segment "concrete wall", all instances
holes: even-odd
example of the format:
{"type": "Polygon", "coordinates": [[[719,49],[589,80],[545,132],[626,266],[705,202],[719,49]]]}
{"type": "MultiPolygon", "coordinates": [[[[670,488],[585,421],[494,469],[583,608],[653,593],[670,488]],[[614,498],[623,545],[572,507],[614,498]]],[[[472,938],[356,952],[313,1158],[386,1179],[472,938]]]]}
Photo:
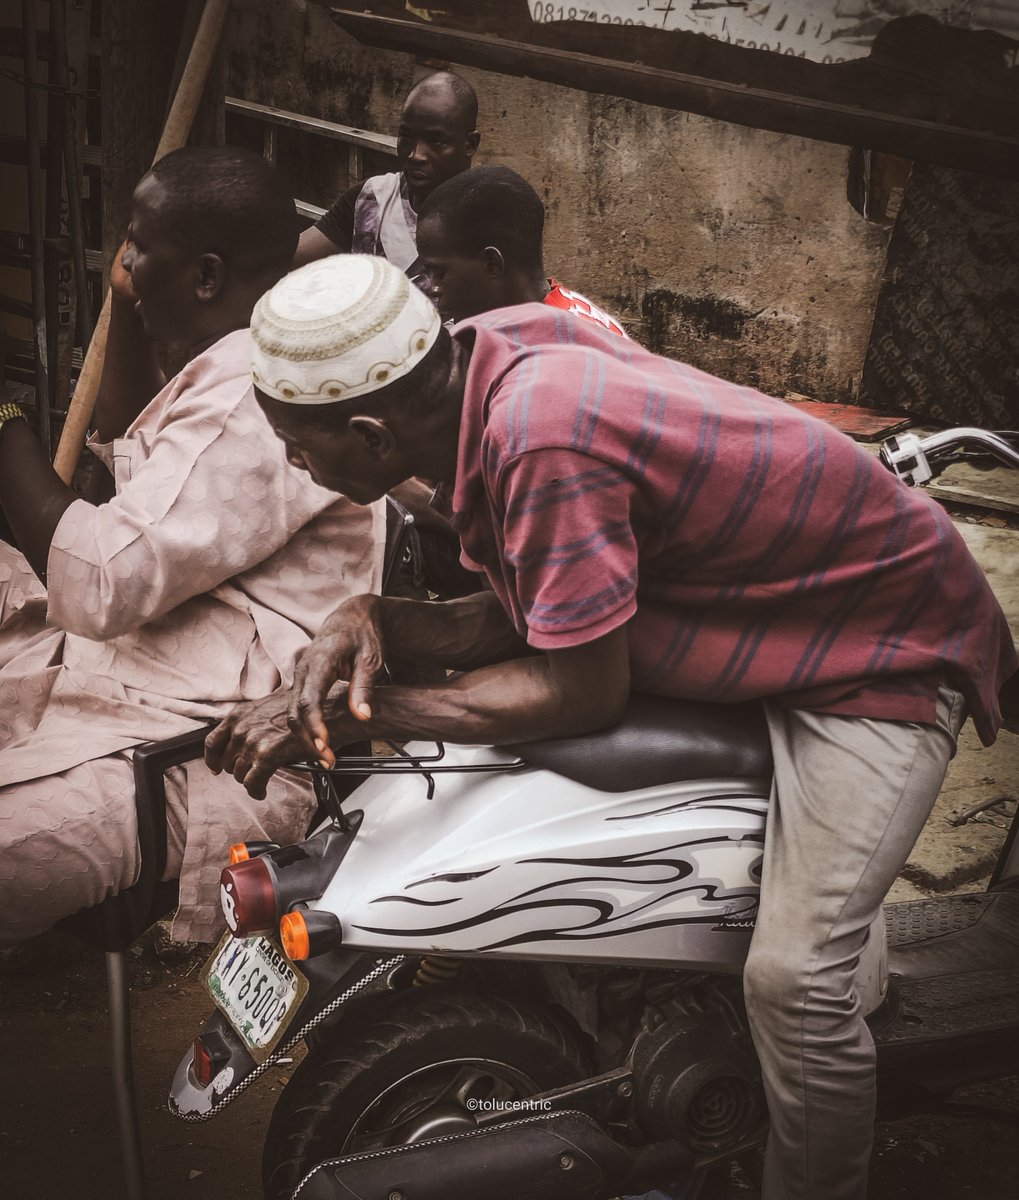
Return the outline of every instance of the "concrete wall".
{"type": "MultiPolygon", "coordinates": [[[[779,395],[792,389],[826,400],[848,400],[855,394],[865,354],[886,251],[887,230],[863,219],[846,200],[847,149],[744,128],[626,101],[484,72],[463,70],[481,100],[479,161],[500,161],[524,174],[544,198],[548,209],[546,264],[548,271],[621,315],[635,337],[659,351],[779,395]]],[[[394,132],[400,104],[410,84],[428,69],[404,55],[365,48],[341,32],[320,8],[235,0],[230,49],[228,92],[248,99],[385,132],[394,132]]],[[[319,154],[336,158],[337,191],[345,178],[343,149],[321,142],[319,154]]],[[[301,198],[325,204],[331,197],[308,194],[307,180],[293,180],[301,198]]]]}

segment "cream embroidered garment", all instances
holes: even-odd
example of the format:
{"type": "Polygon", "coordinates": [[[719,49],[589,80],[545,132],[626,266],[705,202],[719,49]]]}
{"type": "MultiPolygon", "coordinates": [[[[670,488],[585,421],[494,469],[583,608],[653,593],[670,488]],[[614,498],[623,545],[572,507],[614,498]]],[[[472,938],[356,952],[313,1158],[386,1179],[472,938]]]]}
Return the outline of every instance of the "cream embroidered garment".
{"type": "MultiPolygon", "coordinates": [[[[56,529],[48,560],[48,593],[35,579],[21,555],[0,543],[0,941],[24,937],[132,882],[137,869],[128,747],[177,734],[222,714],[238,700],[261,697],[291,682],[295,656],[342,598],[379,589],[385,520],[382,504],[362,509],[319,487],[289,465],[249,386],[250,338],[246,330],[229,334],[193,361],[149,404],[123,438],[92,448],[115,474],[116,496],[101,507],[78,501],[69,506],[56,529]]],[[[217,883],[228,845],[247,836],[300,837],[314,805],[306,786],[283,774],[265,802],[252,801],[230,777],[214,779],[197,763],[174,776],[170,788],[170,866],[181,868],[180,937],[212,937],[218,927],[217,883]]]]}

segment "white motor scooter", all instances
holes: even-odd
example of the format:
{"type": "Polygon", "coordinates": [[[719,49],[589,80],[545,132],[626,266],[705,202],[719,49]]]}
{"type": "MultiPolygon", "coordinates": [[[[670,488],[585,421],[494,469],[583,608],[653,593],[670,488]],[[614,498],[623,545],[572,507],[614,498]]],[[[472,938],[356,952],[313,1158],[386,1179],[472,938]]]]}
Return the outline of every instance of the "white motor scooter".
{"type": "MultiPolygon", "coordinates": [[[[597,735],[502,748],[407,744],[390,757],[345,759],[332,772],[310,767],[327,819],[313,836],[296,846],[240,846],[223,874],[223,907],[230,929],[207,966],[207,983],[218,1007],[177,1069],[170,1109],[186,1120],[207,1121],[304,1039],[309,1050],[276,1104],[263,1155],[266,1198],[395,1200],[589,1200],[660,1189],[683,1200],[704,1196],[712,1165],[749,1153],[764,1140],[767,1114],[742,1002],[740,974],[754,924],[769,792],[770,748],[760,705],[709,705],[634,695],[620,724],[597,735]]],[[[1019,1073],[1019,822],[1015,817],[987,892],[886,906],[883,928],[872,933],[859,988],[879,1050],[879,1109],[884,1116],[949,1109],[953,1090],[974,1081],[1019,1073]]],[[[967,430],[886,443],[884,460],[910,483],[931,477],[931,458],[974,444],[1019,467],[1012,437],[967,430]]]]}

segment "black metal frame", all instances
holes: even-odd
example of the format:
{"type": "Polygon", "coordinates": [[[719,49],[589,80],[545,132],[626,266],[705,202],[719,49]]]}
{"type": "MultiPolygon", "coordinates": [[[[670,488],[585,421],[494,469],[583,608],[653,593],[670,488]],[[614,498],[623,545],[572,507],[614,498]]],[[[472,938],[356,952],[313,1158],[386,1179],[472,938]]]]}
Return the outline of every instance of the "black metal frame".
{"type": "Polygon", "coordinates": [[[165,771],[201,757],[207,730],[203,727],[161,742],[138,746],[133,756],[140,869],[137,881],[117,894],[60,922],[58,927],[105,951],[111,1034],[111,1065],[125,1189],[128,1200],[142,1200],[144,1193],[144,1170],[133,1073],[127,951],[142,932],[176,905],[177,883],[163,881],[167,861],[165,771]]]}
{"type": "Polygon", "coordinates": [[[392,756],[367,755],[361,756],[345,756],[329,769],[313,762],[295,763],[290,769],[307,772],[312,775],[313,786],[319,805],[335,823],[345,826],[346,821],[341,808],[341,798],[332,777],[387,775],[420,774],[427,782],[427,799],[433,799],[435,787],[433,775],[437,773],[499,773],[521,770],[530,765],[520,757],[505,763],[459,764],[445,763],[445,743],[436,741],[437,753],[426,755],[410,755],[400,744],[385,742],[393,752],[392,756]]]}

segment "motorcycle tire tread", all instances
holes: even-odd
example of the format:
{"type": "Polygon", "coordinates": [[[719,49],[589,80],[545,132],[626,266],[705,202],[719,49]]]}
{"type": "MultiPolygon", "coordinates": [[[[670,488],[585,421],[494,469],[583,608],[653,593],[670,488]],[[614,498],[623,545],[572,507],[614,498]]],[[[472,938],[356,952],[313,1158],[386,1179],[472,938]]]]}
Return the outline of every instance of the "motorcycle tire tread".
{"type": "Polygon", "coordinates": [[[311,1049],[291,1077],[274,1110],[264,1144],[262,1167],[265,1200],[289,1200],[298,1183],[316,1163],[339,1155],[344,1122],[349,1125],[349,1093],[378,1076],[380,1084],[368,1083],[367,1092],[378,1086],[379,1094],[398,1080],[383,1081],[388,1064],[398,1067],[431,1044],[455,1038],[455,1051],[469,1058],[473,1048],[477,1054],[509,1053],[498,1048],[508,1044],[533,1059],[529,1073],[540,1072],[539,1090],[561,1086],[589,1075],[594,1068],[583,1035],[547,1009],[465,988],[438,985],[387,997],[330,1030],[330,1036],[311,1049]]]}

